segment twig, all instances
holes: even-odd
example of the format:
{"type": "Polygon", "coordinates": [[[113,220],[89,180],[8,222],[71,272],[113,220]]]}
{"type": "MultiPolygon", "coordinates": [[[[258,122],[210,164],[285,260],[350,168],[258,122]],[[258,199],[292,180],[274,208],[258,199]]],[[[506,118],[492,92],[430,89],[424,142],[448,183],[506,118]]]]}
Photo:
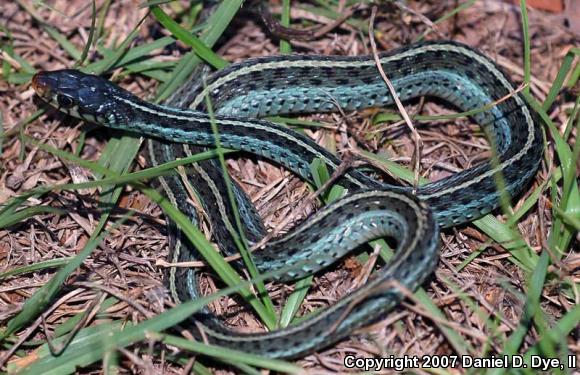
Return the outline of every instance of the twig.
{"type": "Polygon", "coordinates": [[[354,12],[360,8],[361,4],[358,3],[346,9],[346,10],[339,18],[332,22],[323,26],[304,29],[298,29],[282,26],[278,20],[273,17],[268,7],[260,1],[258,8],[258,12],[261,17],[263,23],[271,34],[276,36],[276,37],[290,41],[310,41],[318,39],[334,29],[338,27],[351,17],[354,12]]]}
{"type": "Polygon", "coordinates": [[[374,37],[374,22],[376,15],[377,7],[373,5],[369,26],[369,37],[373,56],[381,76],[387,85],[399,111],[413,135],[414,145],[414,151],[413,155],[414,165],[414,171],[413,194],[416,191],[419,181],[420,164],[422,147],[422,141],[420,136],[413,124],[407,112],[398,97],[395,89],[391,82],[386,75],[384,71],[378,55],[376,44],[374,37]]]}
{"type": "Polygon", "coordinates": [[[421,13],[407,6],[400,1],[395,1],[391,3],[393,4],[402,10],[412,14],[416,16],[426,25],[440,37],[446,40],[446,36],[436,27],[436,24],[431,21],[431,20],[421,13]]]}

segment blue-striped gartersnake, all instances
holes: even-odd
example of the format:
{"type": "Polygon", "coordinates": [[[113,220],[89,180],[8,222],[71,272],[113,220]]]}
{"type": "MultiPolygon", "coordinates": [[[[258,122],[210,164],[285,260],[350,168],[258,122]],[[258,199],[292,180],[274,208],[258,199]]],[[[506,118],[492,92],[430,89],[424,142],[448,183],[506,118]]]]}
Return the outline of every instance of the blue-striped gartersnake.
{"type": "MultiPolygon", "coordinates": [[[[355,247],[378,237],[392,237],[397,243],[395,257],[371,277],[366,285],[346,296],[334,305],[295,325],[271,332],[241,333],[230,330],[208,311],[195,317],[199,323],[194,330],[202,329],[210,342],[272,357],[297,357],[343,338],[354,330],[378,319],[401,300],[402,294],[395,284],[414,291],[433,270],[437,261],[439,227],[450,227],[477,219],[497,207],[500,197],[496,182],[497,176],[502,175],[506,192],[510,197],[518,194],[535,174],[543,149],[542,133],[535,115],[501,70],[485,56],[469,47],[451,42],[427,42],[406,47],[380,55],[381,65],[403,101],[423,96],[440,98],[460,110],[466,111],[496,103],[471,117],[486,130],[497,152],[497,158],[438,181],[419,187],[413,195],[410,188],[380,182],[355,169],[346,170],[338,182],[349,191],[345,197],[323,208],[291,232],[271,242],[253,255],[259,271],[264,272],[295,264],[295,268],[280,276],[281,280],[300,278],[334,263],[355,247]]],[[[340,107],[346,111],[393,104],[392,97],[381,78],[372,57],[304,56],[295,55],[259,58],[232,65],[210,76],[205,85],[181,92],[174,104],[185,109],[151,104],[140,99],[103,78],[70,70],[37,73],[32,84],[40,97],[65,113],[109,127],[147,135],[155,139],[148,147],[153,164],[192,154],[197,146],[215,146],[215,138],[204,103],[208,96],[213,107],[221,144],[225,147],[249,152],[284,166],[307,181],[312,182],[311,163],[317,158],[323,161],[331,173],[337,170],[340,160],[305,135],[279,125],[255,118],[273,115],[333,111],[340,107]]],[[[224,195],[225,188],[221,173],[212,161],[193,165],[190,177],[166,176],[160,180],[168,197],[188,215],[195,217],[183,179],[197,191],[210,217],[214,238],[226,255],[234,254],[232,209],[224,195]]],[[[182,268],[169,272],[168,283],[173,296],[179,300],[199,297],[195,271],[182,268]]],[[[249,241],[256,243],[266,232],[252,206],[234,183],[233,188],[249,241]]],[[[196,252],[170,227],[173,262],[196,259],[196,252]]]]}

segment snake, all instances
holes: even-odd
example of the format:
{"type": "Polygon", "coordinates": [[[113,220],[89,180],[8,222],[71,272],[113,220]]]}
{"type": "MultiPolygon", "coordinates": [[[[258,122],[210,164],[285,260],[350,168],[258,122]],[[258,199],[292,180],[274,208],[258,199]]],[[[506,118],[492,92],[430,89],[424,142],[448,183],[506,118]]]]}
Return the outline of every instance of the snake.
{"type": "MultiPolygon", "coordinates": [[[[343,197],[321,208],[290,231],[268,242],[251,255],[260,273],[282,270],[273,279],[285,282],[311,275],[332,265],[360,246],[374,239],[387,237],[394,242],[394,256],[371,275],[364,285],[348,293],[333,304],[289,326],[267,332],[240,332],[231,328],[208,309],[195,314],[191,331],[210,343],[274,358],[297,358],[330,345],[382,318],[405,298],[404,288],[413,292],[430,277],[438,262],[440,229],[465,225],[498,208],[503,194],[511,198],[521,193],[536,174],[543,152],[543,137],[538,117],[505,73],[487,56],[466,45],[451,41],[430,41],[413,44],[378,54],[378,60],[401,101],[406,102],[423,97],[435,98],[460,111],[472,111],[471,119],[484,130],[492,146],[494,158],[436,181],[415,187],[382,181],[366,169],[352,167],[342,172],[336,182],[346,190],[343,197]]],[[[316,160],[321,161],[331,174],[340,172],[341,160],[304,133],[265,119],[269,116],[358,110],[392,105],[394,100],[378,71],[375,56],[340,56],[284,55],[253,58],[231,65],[208,76],[203,83],[187,85],[172,100],[172,105],[151,103],[140,98],[103,77],[72,70],[41,71],[33,77],[32,85],[38,96],[50,105],[71,116],[107,127],[147,136],[149,159],[154,165],[193,154],[205,147],[214,148],[218,141],[222,147],[241,151],[282,166],[309,183],[315,183],[311,165],[316,160]]],[[[159,182],[169,200],[196,223],[198,219],[190,199],[190,188],[194,189],[210,219],[213,239],[227,256],[238,252],[233,237],[239,233],[234,216],[236,209],[244,225],[242,230],[251,245],[257,243],[266,233],[258,213],[237,183],[230,184],[236,205],[230,204],[223,174],[214,159],[191,165],[186,176],[175,174],[160,177],[159,182]]],[[[202,296],[195,269],[190,268],[171,268],[166,279],[173,298],[178,302],[202,296]]],[[[169,222],[170,261],[177,262],[198,259],[199,255],[194,247],[181,237],[175,224],[169,222]]]]}

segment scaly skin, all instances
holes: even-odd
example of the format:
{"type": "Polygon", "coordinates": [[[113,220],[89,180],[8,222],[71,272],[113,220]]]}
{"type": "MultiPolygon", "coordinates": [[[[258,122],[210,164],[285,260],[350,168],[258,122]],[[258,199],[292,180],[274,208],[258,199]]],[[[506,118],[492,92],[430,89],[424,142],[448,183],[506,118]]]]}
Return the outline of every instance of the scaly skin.
{"type": "MultiPolygon", "coordinates": [[[[322,209],[290,233],[266,245],[264,249],[253,254],[260,272],[268,272],[285,267],[292,268],[279,276],[280,280],[296,279],[315,272],[337,261],[354,248],[372,239],[388,236],[395,239],[397,247],[395,258],[374,275],[367,284],[311,318],[290,327],[272,332],[245,334],[230,330],[207,310],[196,316],[211,343],[272,357],[298,357],[344,338],[355,329],[374,322],[403,298],[394,283],[414,291],[434,269],[437,260],[438,228],[459,225],[479,218],[500,205],[495,180],[501,173],[508,195],[517,195],[534,175],[541,159],[543,141],[538,121],[508,79],[489,59],[470,48],[453,42],[429,42],[406,47],[380,56],[382,66],[402,101],[424,96],[439,97],[464,112],[482,107],[507,96],[494,107],[471,116],[491,137],[497,149],[497,163],[487,162],[422,187],[413,196],[408,187],[390,185],[373,179],[357,170],[348,170],[339,182],[350,191],[346,197],[322,209]]],[[[255,118],[281,114],[334,111],[338,105],[347,111],[389,105],[394,101],[378,74],[372,57],[280,56],[254,59],[233,65],[209,77],[205,91],[194,88],[173,102],[187,110],[149,104],[102,78],[70,70],[40,73],[33,78],[33,85],[40,96],[66,113],[113,128],[144,134],[171,142],[185,143],[182,147],[155,142],[148,145],[153,164],[196,152],[190,145],[215,146],[210,117],[203,106],[207,94],[216,113],[213,120],[217,125],[222,146],[252,153],[284,166],[311,183],[310,165],[317,157],[325,163],[331,174],[340,166],[340,160],[307,137],[279,125],[255,118]]],[[[191,181],[207,206],[216,239],[226,254],[234,253],[232,208],[224,197],[225,187],[221,174],[212,169],[211,163],[196,168],[196,181],[191,181]]],[[[200,293],[193,270],[179,270],[170,274],[169,285],[174,297],[179,300],[198,297],[200,293]]],[[[241,192],[238,199],[247,236],[254,242],[264,235],[263,225],[241,192]]],[[[162,184],[169,198],[193,219],[194,212],[186,202],[187,192],[179,178],[172,176],[162,178],[162,184]]],[[[196,250],[178,237],[172,237],[172,261],[196,260],[196,250]]]]}

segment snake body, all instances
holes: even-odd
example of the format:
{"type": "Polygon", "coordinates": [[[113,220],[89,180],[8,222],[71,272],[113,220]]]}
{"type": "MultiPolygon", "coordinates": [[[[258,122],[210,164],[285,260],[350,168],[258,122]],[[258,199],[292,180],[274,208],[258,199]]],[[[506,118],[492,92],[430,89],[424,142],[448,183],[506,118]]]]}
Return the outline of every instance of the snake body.
{"type": "MultiPolygon", "coordinates": [[[[436,266],[439,228],[455,226],[477,219],[497,207],[500,199],[496,179],[501,175],[508,196],[519,194],[534,175],[541,160],[543,141],[538,121],[505,74],[484,55],[466,46],[452,42],[426,42],[405,47],[379,56],[382,66],[402,101],[424,96],[440,98],[463,112],[499,101],[494,105],[471,116],[488,134],[496,151],[495,162],[486,162],[443,179],[420,187],[412,195],[411,188],[388,184],[374,179],[356,169],[347,170],[337,182],[349,191],[345,197],[323,208],[288,234],[268,243],[265,248],[253,254],[258,269],[263,272],[291,266],[277,279],[290,280],[314,273],[337,261],[354,248],[371,240],[386,236],[396,240],[395,257],[373,275],[366,284],[319,313],[294,325],[273,332],[243,333],[230,330],[207,310],[195,317],[211,343],[272,357],[298,357],[345,337],[354,330],[377,320],[402,299],[402,293],[391,281],[410,290],[416,289],[436,266]]],[[[156,140],[148,145],[151,161],[156,164],[194,153],[199,146],[213,147],[216,141],[211,124],[217,124],[220,142],[224,147],[245,151],[280,164],[309,182],[314,182],[310,166],[315,159],[323,161],[331,174],[339,168],[340,160],[308,137],[285,127],[258,118],[272,115],[335,111],[338,107],[349,110],[392,105],[393,99],[378,73],[373,57],[307,56],[294,55],[258,58],[232,65],[210,76],[205,85],[183,91],[173,103],[181,108],[157,105],[146,102],[102,78],[71,70],[41,72],[34,77],[33,86],[44,100],[71,115],[109,127],[147,135],[156,140]],[[207,97],[216,113],[212,119],[205,107],[207,97]]],[[[236,231],[230,205],[224,195],[224,181],[213,161],[192,166],[194,177],[164,176],[160,181],[169,199],[194,220],[196,212],[187,202],[188,192],[184,184],[191,184],[206,206],[216,241],[227,256],[237,251],[232,238],[236,231]]],[[[200,297],[195,274],[192,269],[173,269],[168,276],[169,289],[177,300],[200,297]]],[[[245,227],[244,231],[250,242],[257,242],[265,233],[264,227],[238,186],[234,184],[234,191],[245,227]]],[[[196,250],[180,237],[176,227],[171,227],[172,261],[185,261],[197,258],[196,250]]]]}

